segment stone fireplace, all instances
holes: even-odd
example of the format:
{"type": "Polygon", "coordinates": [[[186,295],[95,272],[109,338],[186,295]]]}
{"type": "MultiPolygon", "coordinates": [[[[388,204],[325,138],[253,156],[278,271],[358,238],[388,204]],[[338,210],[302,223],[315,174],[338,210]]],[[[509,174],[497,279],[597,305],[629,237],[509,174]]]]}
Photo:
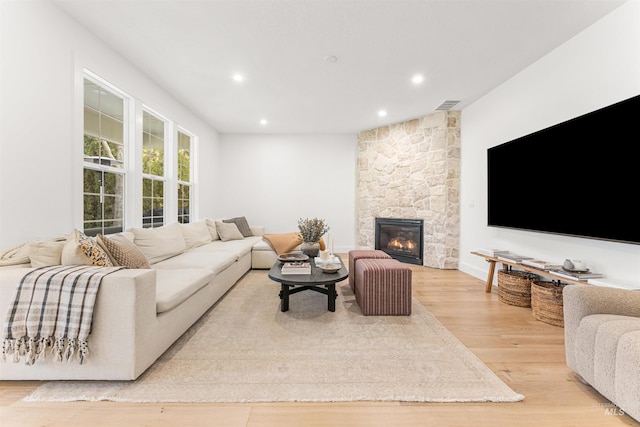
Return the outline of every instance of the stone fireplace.
{"type": "Polygon", "coordinates": [[[439,111],[421,118],[361,132],[358,136],[358,158],[356,183],[357,243],[360,248],[375,248],[375,218],[407,218],[423,220],[423,236],[422,265],[444,269],[457,269],[459,256],[459,209],[460,145],[460,111],[439,111]]]}
{"type": "Polygon", "coordinates": [[[375,249],[382,250],[394,258],[400,261],[419,265],[423,265],[423,238],[424,234],[423,229],[424,221],[419,219],[381,218],[375,218],[375,249]]]}

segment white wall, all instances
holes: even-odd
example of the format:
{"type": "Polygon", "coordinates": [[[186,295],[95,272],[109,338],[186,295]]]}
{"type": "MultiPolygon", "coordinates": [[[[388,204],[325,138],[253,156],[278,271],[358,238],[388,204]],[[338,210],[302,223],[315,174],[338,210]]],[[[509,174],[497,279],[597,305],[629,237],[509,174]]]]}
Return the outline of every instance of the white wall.
{"type": "Polygon", "coordinates": [[[231,135],[221,134],[220,139],[220,157],[225,160],[219,166],[219,181],[224,183],[220,189],[215,212],[217,217],[246,216],[250,224],[265,225],[267,233],[282,233],[296,231],[298,218],[324,218],[331,228],[329,232],[334,241],[334,251],[345,252],[355,247],[355,182],[357,135],[231,135]]]}
{"type": "MultiPolygon", "coordinates": [[[[462,111],[461,230],[461,255],[460,270],[486,280],[488,264],[482,259],[469,253],[479,248],[503,248],[534,257],[561,262],[567,258],[585,260],[592,270],[604,273],[609,279],[640,284],[640,246],[634,245],[487,227],[486,171],[486,152],[488,148],[633,96],[640,94],[640,2],[632,0],[616,10],[462,111]]],[[[637,197],[637,182],[629,196],[637,197]]],[[[588,204],[585,208],[585,219],[590,220],[588,204]]],[[[600,149],[617,149],[609,146],[600,149]]]]}
{"type": "MultiPolygon", "coordinates": [[[[75,227],[82,227],[82,173],[81,168],[82,146],[82,95],[82,68],[86,67],[163,115],[199,137],[200,194],[213,194],[217,185],[215,173],[207,165],[217,162],[218,133],[185,108],[120,56],[48,1],[0,1],[0,249],[4,249],[31,239],[46,238],[67,234],[75,227]]],[[[212,211],[212,200],[197,196],[202,212],[212,211]]]]}

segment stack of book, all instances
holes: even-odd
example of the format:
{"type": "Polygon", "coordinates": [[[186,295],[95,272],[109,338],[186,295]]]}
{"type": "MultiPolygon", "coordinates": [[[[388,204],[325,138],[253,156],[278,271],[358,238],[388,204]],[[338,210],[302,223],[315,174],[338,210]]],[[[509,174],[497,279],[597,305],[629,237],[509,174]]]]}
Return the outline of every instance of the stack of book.
{"type": "Polygon", "coordinates": [[[534,259],[524,259],[521,264],[528,266],[533,267],[544,270],[558,269],[562,269],[562,265],[542,260],[534,259]]]}
{"type": "Polygon", "coordinates": [[[499,254],[497,257],[498,259],[515,263],[521,263],[525,260],[529,260],[534,258],[526,256],[525,256],[510,252],[506,252],[508,253],[499,254]]]}
{"type": "Polygon", "coordinates": [[[586,281],[589,279],[600,278],[605,276],[599,273],[595,273],[588,271],[573,271],[560,268],[562,269],[552,269],[548,271],[555,275],[566,278],[581,281],[586,281]]]}
{"type": "Polygon", "coordinates": [[[285,262],[282,267],[281,272],[283,275],[290,274],[311,274],[311,266],[310,262],[285,262]]]}
{"type": "Polygon", "coordinates": [[[508,250],[494,249],[479,248],[477,251],[480,254],[492,257],[496,257],[502,254],[505,254],[510,252],[508,250]]]}

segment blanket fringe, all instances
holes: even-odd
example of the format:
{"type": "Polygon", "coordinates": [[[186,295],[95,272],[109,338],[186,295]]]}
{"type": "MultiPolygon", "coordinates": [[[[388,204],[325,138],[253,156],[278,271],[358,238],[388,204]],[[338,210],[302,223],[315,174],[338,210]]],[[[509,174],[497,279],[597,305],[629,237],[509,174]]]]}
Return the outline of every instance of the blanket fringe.
{"type": "Polygon", "coordinates": [[[65,344],[65,339],[63,338],[55,338],[55,343],[52,352],[54,355],[54,360],[60,362],[63,360],[62,356],[64,352],[65,344]]]}
{"type": "Polygon", "coordinates": [[[2,343],[2,351],[1,358],[2,362],[7,362],[7,356],[12,356],[13,363],[19,363],[23,358],[26,365],[33,365],[38,360],[45,360],[49,349],[55,361],[60,362],[65,361],[69,362],[75,359],[79,360],[79,364],[83,364],[88,357],[89,353],[88,342],[84,340],[61,338],[54,338],[44,337],[32,338],[24,337],[17,339],[4,339],[2,343]]]}

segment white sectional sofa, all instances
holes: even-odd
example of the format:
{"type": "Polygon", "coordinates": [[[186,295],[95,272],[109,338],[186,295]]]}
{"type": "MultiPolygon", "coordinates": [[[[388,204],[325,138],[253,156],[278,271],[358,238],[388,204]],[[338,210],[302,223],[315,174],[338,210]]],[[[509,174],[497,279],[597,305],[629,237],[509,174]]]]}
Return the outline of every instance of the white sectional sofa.
{"type": "MultiPolygon", "coordinates": [[[[189,224],[173,224],[155,229],[134,229],[120,234],[138,246],[149,261],[150,268],[120,270],[106,276],[101,283],[94,310],[92,329],[89,339],[90,352],[87,360],[82,365],[76,362],[58,362],[49,357],[28,366],[22,361],[15,363],[7,358],[6,362],[0,362],[0,380],[133,380],[139,376],[179,337],[210,308],[251,268],[270,268],[277,255],[262,240],[264,227],[250,226],[252,236],[224,240],[216,233],[214,220],[205,220],[189,224]],[[253,263],[253,250],[255,246],[260,253],[253,263]]],[[[4,317],[11,302],[17,283],[32,266],[27,264],[0,268],[0,314],[4,317]]]]}

